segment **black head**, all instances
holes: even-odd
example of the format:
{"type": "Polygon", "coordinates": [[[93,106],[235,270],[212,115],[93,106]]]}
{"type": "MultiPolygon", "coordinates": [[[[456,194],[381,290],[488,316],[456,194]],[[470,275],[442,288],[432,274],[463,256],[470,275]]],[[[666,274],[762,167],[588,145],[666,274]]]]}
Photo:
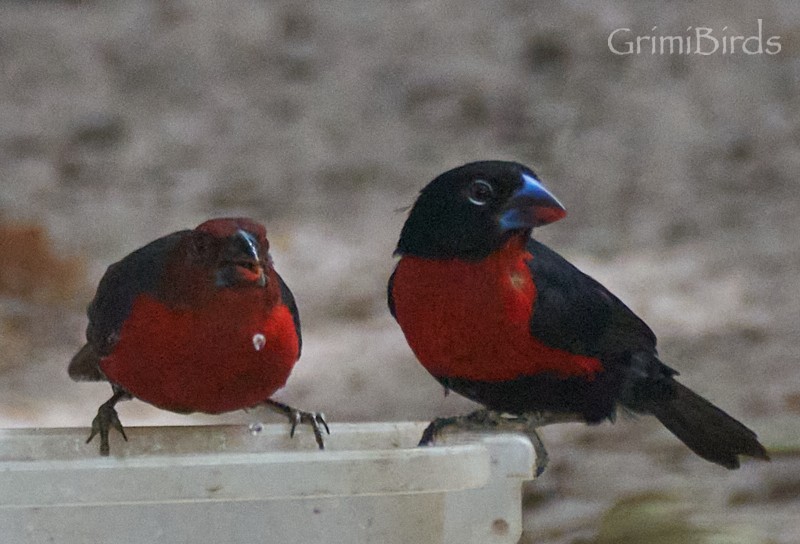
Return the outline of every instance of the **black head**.
{"type": "Polygon", "coordinates": [[[467,164],[441,174],[422,190],[405,223],[395,253],[401,255],[413,255],[428,258],[459,258],[465,260],[480,260],[502,246],[512,235],[525,233],[527,237],[532,228],[548,224],[564,217],[566,213],[564,208],[552,194],[546,190],[537,176],[530,168],[515,162],[495,161],[481,161],[467,164]]]}

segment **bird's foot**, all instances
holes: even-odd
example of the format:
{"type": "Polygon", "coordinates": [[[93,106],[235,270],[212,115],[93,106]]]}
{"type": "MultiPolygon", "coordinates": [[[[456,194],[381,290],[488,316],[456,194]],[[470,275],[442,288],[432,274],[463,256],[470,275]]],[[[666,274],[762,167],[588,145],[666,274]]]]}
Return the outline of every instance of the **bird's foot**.
{"type": "Polygon", "coordinates": [[[100,447],[99,451],[101,456],[108,456],[110,451],[109,442],[109,428],[114,428],[122,435],[126,442],[128,440],[113,404],[106,402],[98,408],[98,412],[92,423],[91,433],[86,441],[87,445],[98,433],[100,436],[100,447]]]}
{"type": "Polygon", "coordinates": [[[436,438],[443,429],[447,427],[456,425],[459,417],[448,417],[446,418],[436,418],[428,425],[424,431],[418,444],[418,446],[428,446],[433,444],[436,438]]]}
{"type": "Polygon", "coordinates": [[[537,477],[543,473],[549,463],[549,457],[543,442],[537,431],[537,427],[541,426],[542,422],[550,423],[550,415],[532,414],[511,415],[496,411],[481,409],[466,415],[434,419],[426,428],[420,440],[419,446],[427,446],[433,444],[445,428],[454,427],[460,430],[483,431],[490,430],[509,430],[522,432],[528,436],[533,446],[536,455],[535,472],[537,477]]]}
{"type": "Polygon", "coordinates": [[[296,428],[299,424],[307,424],[311,426],[319,449],[324,449],[324,443],[322,433],[323,427],[327,434],[331,434],[323,413],[319,412],[310,412],[299,410],[285,404],[270,399],[266,401],[266,405],[275,411],[284,415],[288,418],[291,425],[290,433],[290,437],[294,436],[296,428]]]}
{"type": "Polygon", "coordinates": [[[442,431],[449,427],[454,427],[459,430],[476,431],[483,431],[491,429],[507,429],[512,428],[516,430],[527,424],[527,420],[522,416],[517,416],[491,410],[480,409],[465,415],[434,419],[424,431],[418,446],[424,446],[433,444],[442,431]]]}

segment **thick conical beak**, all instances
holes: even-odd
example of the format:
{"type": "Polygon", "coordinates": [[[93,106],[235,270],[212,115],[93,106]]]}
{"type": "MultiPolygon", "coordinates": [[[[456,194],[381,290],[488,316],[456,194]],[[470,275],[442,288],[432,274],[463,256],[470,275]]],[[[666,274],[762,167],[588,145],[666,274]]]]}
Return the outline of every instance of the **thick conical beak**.
{"type": "Polygon", "coordinates": [[[239,228],[233,236],[233,240],[230,249],[231,251],[230,262],[239,268],[241,274],[248,280],[253,282],[262,288],[266,283],[266,276],[261,261],[258,241],[249,233],[239,228]]]}
{"type": "Polygon", "coordinates": [[[234,235],[234,247],[237,252],[244,256],[246,256],[254,261],[259,261],[260,257],[257,242],[251,234],[239,228],[234,235]]]}
{"type": "Polygon", "coordinates": [[[547,190],[538,179],[528,173],[521,174],[523,185],[512,195],[500,216],[499,223],[503,230],[527,229],[542,226],[562,219],[566,214],[566,210],[556,197],[547,190]]]}

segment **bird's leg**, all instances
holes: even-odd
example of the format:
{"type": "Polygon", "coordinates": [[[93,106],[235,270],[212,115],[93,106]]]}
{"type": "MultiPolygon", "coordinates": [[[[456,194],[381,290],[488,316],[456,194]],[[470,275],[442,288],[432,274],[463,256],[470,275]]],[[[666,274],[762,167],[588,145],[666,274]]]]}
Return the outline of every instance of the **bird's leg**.
{"type": "Polygon", "coordinates": [[[480,409],[465,415],[441,418],[438,418],[432,421],[425,430],[418,445],[421,446],[431,445],[445,428],[450,427],[455,427],[461,430],[475,430],[479,431],[491,428],[503,428],[507,429],[511,427],[519,429],[522,416],[518,416],[506,415],[501,412],[484,409],[480,409]]]}
{"type": "Polygon", "coordinates": [[[539,434],[534,426],[529,426],[525,434],[527,435],[533,445],[536,457],[535,466],[535,476],[538,477],[542,475],[549,463],[549,456],[545,446],[539,434]]]}
{"type": "Polygon", "coordinates": [[[549,457],[543,442],[537,431],[538,428],[555,423],[582,422],[586,419],[579,414],[567,413],[541,412],[527,413],[523,416],[526,420],[527,429],[525,433],[532,442],[536,455],[536,477],[540,476],[546,468],[549,462],[549,457]]]}
{"type": "Polygon", "coordinates": [[[532,419],[528,414],[518,415],[504,414],[500,412],[481,409],[466,415],[444,418],[438,418],[431,422],[423,433],[418,446],[424,446],[432,444],[443,429],[447,427],[455,427],[466,430],[485,430],[489,429],[521,431],[528,436],[534,448],[536,454],[535,473],[537,477],[543,473],[548,463],[549,459],[545,446],[536,430],[539,425],[535,424],[536,420],[532,419]]]}
{"type": "Polygon", "coordinates": [[[539,427],[556,423],[585,421],[579,414],[563,414],[548,412],[537,412],[514,415],[491,410],[481,409],[466,415],[434,419],[423,432],[419,445],[424,446],[432,444],[443,430],[448,427],[455,427],[462,430],[510,430],[522,432],[528,436],[534,448],[536,455],[536,477],[540,476],[544,471],[549,461],[549,457],[543,442],[537,431],[539,427]]]}
{"type": "Polygon", "coordinates": [[[324,449],[324,444],[321,430],[323,426],[327,434],[331,434],[323,413],[319,412],[309,412],[296,409],[283,403],[268,399],[265,403],[267,407],[288,417],[291,425],[290,433],[290,437],[294,436],[295,430],[298,424],[305,423],[311,426],[317,443],[320,449],[324,449]]]}
{"type": "Polygon", "coordinates": [[[92,423],[91,432],[86,442],[88,444],[98,433],[100,436],[100,455],[104,456],[108,456],[110,451],[109,442],[109,428],[112,427],[118,431],[127,442],[127,436],[115,410],[115,406],[118,401],[132,399],[131,395],[119,387],[112,385],[113,394],[112,397],[98,408],[97,414],[92,423]]]}
{"type": "Polygon", "coordinates": [[[518,417],[524,418],[528,426],[534,428],[538,428],[553,424],[562,423],[581,422],[585,423],[586,421],[585,417],[577,413],[559,413],[543,411],[536,412],[531,412],[518,417]]]}

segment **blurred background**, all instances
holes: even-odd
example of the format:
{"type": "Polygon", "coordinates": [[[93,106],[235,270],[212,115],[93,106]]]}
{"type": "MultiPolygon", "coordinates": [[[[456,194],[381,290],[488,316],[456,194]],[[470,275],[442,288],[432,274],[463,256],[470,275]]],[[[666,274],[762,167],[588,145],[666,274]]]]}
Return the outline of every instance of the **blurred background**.
{"type": "MultiPolygon", "coordinates": [[[[334,431],[338,421],[426,419],[471,410],[471,403],[443,392],[415,360],[385,306],[385,285],[394,263],[392,252],[407,209],[420,188],[440,172],[469,161],[490,158],[515,160],[531,165],[570,211],[566,219],[535,234],[612,289],[657,331],[662,358],[683,373],[683,381],[755,429],[774,453],[772,462],[729,472],[695,457],[653,419],[621,417],[614,426],[561,425],[542,431],[552,459],[548,472],[526,489],[524,543],[665,542],[795,543],[800,530],[800,367],[795,347],[800,331],[800,194],[800,6],[793,0],[670,2],[562,0],[546,3],[517,0],[366,1],[84,1],[0,2],[0,426],[89,426],[97,407],[111,392],[106,384],[75,384],[66,377],[66,363],[83,342],[86,307],[107,265],[160,235],[198,224],[211,216],[248,215],[266,223],[277,268],[296,294],[303,319],[304,353],[280,399],[328,414],[334,431]],[[764,40],[779,35],[779,54],[613,54],[606,43],[612,30],[629,27],[632,35],[690,35],[687,27],[709,26],[717,36],[756,35],[760,18],[764,40]]],[[[173,415],[136,401],[119,404],[125,425],[281,421],[258,410],[215,417],[173,415]]]]}

